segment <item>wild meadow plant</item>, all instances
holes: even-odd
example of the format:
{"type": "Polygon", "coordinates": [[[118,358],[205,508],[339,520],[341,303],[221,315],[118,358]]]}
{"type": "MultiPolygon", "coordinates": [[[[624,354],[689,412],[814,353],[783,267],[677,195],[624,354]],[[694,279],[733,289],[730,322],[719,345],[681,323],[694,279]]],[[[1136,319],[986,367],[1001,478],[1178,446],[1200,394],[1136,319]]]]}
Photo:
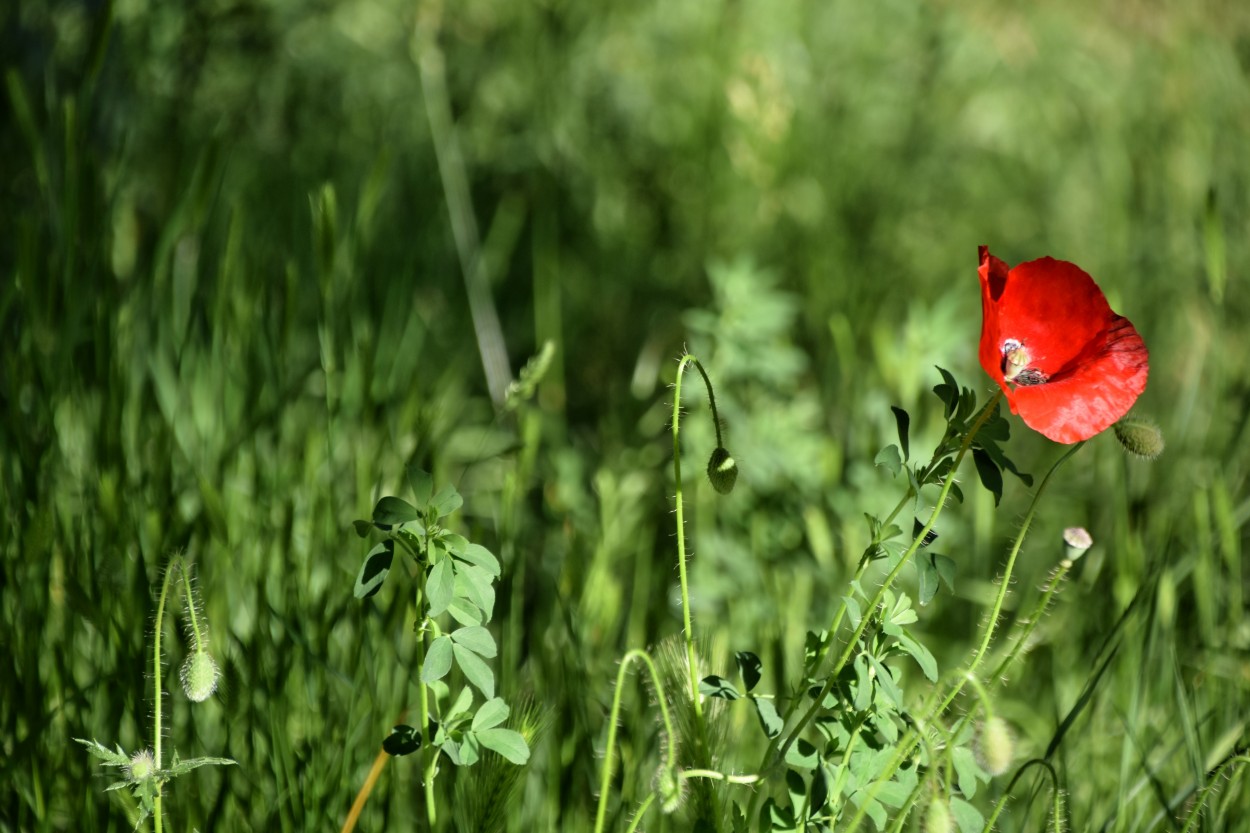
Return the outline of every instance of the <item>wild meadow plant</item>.
{"type": "Polygon", "coordinates": [[[1132,323],[1112,311],[1092,278],[1072,264],[1044,257],[1012,268],[980,248],[983,319],[979,361],[999,389],[984,402],[942,367],[934,393],[942,402],[946,428],[928,459],[912,457],[908,411],[892,407],[899,440],[876,455],[876,465],[903,483],[903,495],[886,515],[867,514],[868,544],[827,628],[808,632],[801,677],[781,694],[760,692],[764,664],[752,650],[735,651],[735,678],[703,673],[691,615],[679,440],[682,375],[693,366],[705,382],[717,437],[706,473],[716,493],[728,494],[738,478],[738,466],[725,447],[712,383],[698,358],[682,356],[674,385],[672,422],[677,562],[683,617],[684,652],[630,650],[621,662],[611,711],[594,830],[607,830],[621,699],[628,669],[642,666],[661,718],[661,754],[651,793],[631,810],[627,830],[637,830],[654,804],[665,814],[684,811],[692,829],[716,831],[859,830],[867,818],[877,830],[903,830],[914,813],[924,831],[990,831],[1021,777],[1036,770],[1049,778],[1048,830],[1066,830],[1063,794],[1048,756],[1023,762],[987,818],[971,801],[984,784],[1011,771],[1016,761],[1012,728],[995,710],[993,687],[1026,652],[1032,635],[1077,560],[1093,543],[1080,527],[1062,531],[1063,553],[1035,602],[1002,637],[999,628],[1012,575],[1043,495],[1058,469],[1091,438],[1110,427],[1128,451],[1149,459],[1162,451],[1162,436],[1148,420],[1125,416],[1147,384],[1148,352],[1132,323]],[[1039,480],[1008,553],[976,646],[960,665],[944,669],[910,628],[943,584],[953,587],[959,562],[935,550],[938,520],[949,505],[965,501],[956,475],[970,454],[980,483],[1000,502],[1006,471],[1031,488],[1035,482],[1007,456],[1010,423],[999,411],[1003,397],[1026,425],[1066,447],[1039,480]],[[715,704],[746,701],[767,745],[760,761],[743,773],[719,721],[724,713],[715,704]],[[928,683],[920,702],[910,702],[901,685],[900,661],[916,665],[928,683]],[[906,569],[916,574],[916,599],[897,581],[906,569]],[[664,666],[677,666],[684,683],[666,686],[664,666]],[[701,801],[687,801],[693,783],[704,789],[701,801]]]}
{"type": "Polygon", "coordinates": [[[169,605],[177,602],[171,596],[171,585],[178,585],[172,594],[184,600],[182,611],[189,651],[180,668],[179,677],[183,693],[192,703],[203,703],[217,691],[220,674],[219,668],[209,649],[209,630],[202,603],[195,591],[191,565],[180,555],[171,559],[164,572],[155,614],[151,641],[152,727],[152,746],[128,754],[119,744],[114,751],[96,740],[75,739],[106,765],[116,767],[122,772],[122,779],[106,787],[107,792],[130,788],[138,808],[133,821],[136,829],[152,816],[155,831],[162,832],[164,819],[162,805],[164,786],[177,777],[205,765],[233,765],[235,760],[215,757],[180,759],[175,750],[168,766],[164,765],[164,687],[166,678],[162,647],[164,620],[169,605]]]}
{"type": "MultiPolygon", "coordinates": [[[[416,642],[417,727],[401,722],[382,743],[383,753],[394,757],[420,753],[420,770],[426,822],[431,830],[439,821],[439,802],[435,787],[443,757],[460,768],[482,763],[487,772],[473,782],[476,792],[467,796],[460,780],[459,827],[484,831],[499,828],[520,784],[519,768],[531,757],[526,734],[532,739],[539,724],[534,709],[522,708],[519,731],[503,727],[512,710],[496,693],[495,675],[486,661],[497,657],[496,641],[486,626],[493,616],[496,598],[494,584],[501,574],[500,562],[489,550],[448,529],[445,520],[462,506],[463,499],[454,487],[447,485],[435,492],[430,474],[410,466],[406,474],[414,503],[389,495],[378,500],[370,520],[355,521],[356,532],[363,538],[380,531],[385,538],[368,552],[355,583],[355,597],[364,600],[377,594],[391,573],[397,549],[414,582],[418,617],[413,626],[416,642]],[[455,665],[463,679],[453,698],[450,673],[455,665]],[[474,688],[485,700],[475,705],[474,688]]],[[[381,770],[379,763],[370,774],[343,828],[351,831],[381,770]]]]}

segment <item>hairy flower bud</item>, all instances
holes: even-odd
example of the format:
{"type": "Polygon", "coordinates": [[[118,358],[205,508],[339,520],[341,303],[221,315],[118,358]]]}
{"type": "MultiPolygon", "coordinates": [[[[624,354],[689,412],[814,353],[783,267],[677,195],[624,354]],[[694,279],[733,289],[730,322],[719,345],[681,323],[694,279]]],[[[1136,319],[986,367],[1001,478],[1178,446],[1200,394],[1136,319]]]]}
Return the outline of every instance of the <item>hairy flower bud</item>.
{"type": "Polygon", "coordinates": [[[155,764],[153,753],[149,750],[145,749],[135,753],[132,757],[126,769],[128,777],[131,781],[141,782],[152,778],[155,772],[155,764]]]}
{"type": "Polygon", "coordinates": [[[978,738],[977,751],[983,768],[992,776],[1002,775],[1010,767],[1014,754],[1014,740],[1010,727],[1001,717],[991,717],[981,725],[978,738]]]}
{"type": "Polygon", "coordinates": [[[180,670],[180,679],[185,695],[193,702],[204,702],[215,692],[219,676],[219,669],[209,653],[201,650],[190,653],[180,670]]]}
{"type": "Polygon", "coordinates": [[[736,482],[738,471],[736,462],[725,448],[718,446],[713,452],[708,462],[707,473],[713,487],[719,494],[726,495],[732,491],[736,482]]]}
{"type": "Polygon", "coordinates": [[[1165,443],[1162,433],[1154,423],[1146,419],[1132,416],[1119,420],[1114,426],[1115,436],[1122,446],[1132,455],[1148,460],[1154,460],[1164,451],[1165,443]]]}

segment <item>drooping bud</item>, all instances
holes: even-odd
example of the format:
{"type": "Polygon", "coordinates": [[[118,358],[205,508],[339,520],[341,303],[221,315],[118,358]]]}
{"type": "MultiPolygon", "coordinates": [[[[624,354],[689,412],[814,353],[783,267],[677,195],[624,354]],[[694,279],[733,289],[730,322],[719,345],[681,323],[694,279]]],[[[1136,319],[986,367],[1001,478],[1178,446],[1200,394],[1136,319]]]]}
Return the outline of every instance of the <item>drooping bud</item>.
{"type": "Polygon", "coordinates": [[[992,776],[1002,775],[1010,767],[1014,754],[1014,740],[1011,730],[1006,721],[998,717],[992,717],[981,723],[977,743],[977,752],[983,769],[992,776]]]}
{"type": "Polygon", "coordinates": [[[655,787],[660,799],[661,811],[666,815],[671,814],[680,808],[685,798],[686,787],[685,780],[680,777],[674,767],[663,766],[657,771],[655,787]]]}
{"type": "Polygon", "coordinates": [[[180,670],[180,679],[185,695],[193,702],[204,702],[215,692],[219,676],[219,669],[209,652],[200,650],[192,652],[184,662],[180,670]]]}
{"type": "Polygon", "coordinates": [[[921,825],[922,833],[953,833],[955,828],[949,804],[945,796],[938,795],[931,800],[925,809],[921,825]]]}
{"type": "Polygon", "coordinates": [[[725,448],[718,446],[713,452],[708,462],[707,473],[713,487],[719,494],[726,495],[732,492],[738,475],[738,470],[736,462],[725,448]]]}
{"type": "Polygon", "coordinates": [[[1115,437],[1130,454],[1146,460],[1155,460],[1165,449],[1165,440],[1159,428],[1151,421],[1142,417],[1128,416],[1114,424],[1115,437]]]}

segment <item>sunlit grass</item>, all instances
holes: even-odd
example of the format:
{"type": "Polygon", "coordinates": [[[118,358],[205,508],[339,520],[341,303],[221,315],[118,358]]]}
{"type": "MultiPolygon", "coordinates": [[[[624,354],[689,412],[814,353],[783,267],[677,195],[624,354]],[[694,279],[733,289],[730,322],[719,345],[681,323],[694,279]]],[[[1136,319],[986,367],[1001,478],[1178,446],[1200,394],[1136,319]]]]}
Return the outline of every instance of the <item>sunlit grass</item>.
{"type": "MultiPolygon", "coordinates": [[[[1138,409],[1162,428],[1169,447],[1154,463],[1127,458],[1109,435],[1094,439],[1040,503],[1004,615],[1027,610],[1059,559],[1062,528],[1084,525],[1095,539],[993,700],[1016,731],[1019,760],[1051,753],[1074,829],[1165,830],[1202,794],[1208,830],[1233,830],[1250,809],[1244,773],[1220,765],[1245,748],[1247,522],[1250,224],[1250,22],[1234,2],[1192,9],[1063,3],[1022,10],[994,4],[640,4],[625,9],[448,3],[437,36],[490,285],[514,371],[549,339],[557,351],[530,405],[508,414],[491,407],[411,45],[412,7],[380,0],[319,12],[291,2],[212,9],[54,6],[3,17],[6,108],[0,249],[0,462],[3,655],[0,829],[127,830],[126,811],[72,737],[98,737],[141,749],[151,722],[145,641],[161,569],[175,550],[196,564],[223,681],[206,707],[171,712],[168,738],[182,754],[232,757],[239,766],[179,778],[176,829],[324,829],[342,824],[385,736],[414,701],[410,604],[357,602],[350,591],[365,549],[348,533],[415,463],[464,494],[463,532],[501,556],[497,672],[504,697],[530,696],[554,728],[535,748],[509,830],[590,830],[618,662],[681,631],[668,463],[669,384],[684,344],[708,365],[741,471],[734,495],[717,501],[703,476],[711,428],[690,421],[686,484],[692,615],[713,672],[728,674],[735,650],[758,652],[777,692],[799,672],[806,631],[826,626],[867,541],[862,513],[889,511],[900,489],[872,460],[895,432],[889,404],[910,410],[917,445],[941,434],[936,364],[978,384],[976,246],[989,243],[1011,263],[1046,254],[1081,262],[1151,347],[1151,381],[1138,409]]],[[[980,493],[944,513],[941,542],[960,567],[955,590],[922,609],[915,628],[945,668],[967,656],[1030,493],[1011,481],[1000,509],[980,493]]],[[[659,750],[654,709],[637,690],[626,693],[613,794],[623,820],[648,795],[659,750]]],[[[359,829],[404,828],[422,816],[416,766],[392,759],[364,809],[359,829]]],[[[1035,829],[1049,799],[1026,781],[999,820],[999,830],[1035,829]]],[[[1057,448],[1015,423],[1012,457],[1036,474],[1054,462],[1057,448]]],[[[757,760],[757,727],[733,714],[744,768],[757,760]]],[[[914,672],[903,682],[918,701],[926,683],[914,672]]]]}

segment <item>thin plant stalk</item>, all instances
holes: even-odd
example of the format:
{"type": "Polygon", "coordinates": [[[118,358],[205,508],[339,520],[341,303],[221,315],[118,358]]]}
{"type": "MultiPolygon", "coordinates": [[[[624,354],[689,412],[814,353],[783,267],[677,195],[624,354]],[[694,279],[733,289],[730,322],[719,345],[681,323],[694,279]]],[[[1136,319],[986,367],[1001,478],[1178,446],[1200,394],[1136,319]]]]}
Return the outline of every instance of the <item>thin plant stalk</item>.
{"type": "Polygon", "coordinates": [[[163,833],[162,784],[159,774],[163,765],[162,753],[163,691],[163,669],[161,659],[161,648],[164,610],[173,573],[181,568],[181,557],[175,557],[166,567],[156,612],[154,626],[152,666],[153,682],[153,747],[154,769],[157,774],[153,804],[154,827],[155,833],[163,833]]]}
{"type": "Polygon", "coordinates": [[[651,677],[660,709],[666,739],[665,754],[668,759],[664,765],[669,768],[675,765],[673,727],[661,680],[653,661],[647,652],[640,649],[631,649],[621,660],[612,706],[608,722],[608,735],[600,781],[600,786],[594,833],[602,833],[606,818],[607,800],[610,790],[615,746],[625,677],[631,662],[637,660],[645,664],[651,677]]]}

